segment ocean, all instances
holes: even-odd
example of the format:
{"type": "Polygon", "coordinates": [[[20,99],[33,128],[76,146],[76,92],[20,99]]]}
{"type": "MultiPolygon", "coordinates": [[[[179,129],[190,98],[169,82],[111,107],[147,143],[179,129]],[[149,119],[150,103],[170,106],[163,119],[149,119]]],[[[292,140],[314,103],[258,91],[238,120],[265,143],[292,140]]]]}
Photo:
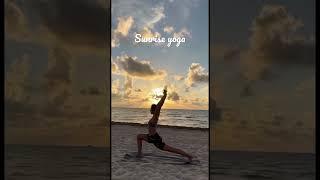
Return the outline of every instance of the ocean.
{"type": "MultiPolygon", "coordinates": [[[[209,128],[208,111],[206,110],[194,110],[172,109],[162,109],[159,119],[158,124],[162,125],[175,126],[191,127],[202,128],[209,128]]],[[[117,122],[135,123],[146,124],[152,116],[149,109],[135,108],[126,108],[112,107],[112,121],[117,122]]]]}
{"type": "MultiPolygon", "coordinates": [[[[5,145],[5,179],[8,180],[43,180],[62,179],[60,180],[79,179],[102,180],[109,179],[110,173],[110,152],[108,148],[96,147],[47,146],[24,145],[5,145]]],[[[266,179],[275,180],[315,180],[315,154],[281,153],[251,152],[223,151],[213,151],[210,156],[210,180],[256,180],[266,179]]]]}

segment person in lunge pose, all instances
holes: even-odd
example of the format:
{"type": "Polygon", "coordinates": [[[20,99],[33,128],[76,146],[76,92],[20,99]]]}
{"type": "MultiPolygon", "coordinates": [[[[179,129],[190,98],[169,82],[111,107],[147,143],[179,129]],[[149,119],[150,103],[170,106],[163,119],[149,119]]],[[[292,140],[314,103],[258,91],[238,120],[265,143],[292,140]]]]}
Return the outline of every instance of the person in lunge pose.
{"type": "Polygon", "coordinates": [[[145,141],[149,143],[153,143],[155,146],[161,150],[166,151],[173,153],[179,154],[188,158],[188,162],[191,162],[193,157],[189,154],[180,149],[172,147],[164,143],[161,136],[157,133],[157,125],[159,118],[161,108],[164,103],[167,96],[167,91],[165,88],[163,91],[163,95],[158,104],[152,104],[150,109],[150,113],[154,116],[149,120],[148,125],[148,134],[138,134],[137,137],[138,152],[137,157],[142,157],[142,141],[145,141]]]}

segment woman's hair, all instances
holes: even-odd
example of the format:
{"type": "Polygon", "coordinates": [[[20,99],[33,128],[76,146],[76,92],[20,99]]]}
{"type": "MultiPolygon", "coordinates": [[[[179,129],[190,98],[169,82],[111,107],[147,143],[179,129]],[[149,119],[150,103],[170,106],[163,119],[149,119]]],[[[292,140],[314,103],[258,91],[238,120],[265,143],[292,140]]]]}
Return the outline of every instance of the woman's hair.
{"type": "Polygon", "coordinates": [[[152,112],[155,111],[155,110],[157,106],[156,104],[152,104],[151,107],[151,109],[150,109],[152,112]]]}

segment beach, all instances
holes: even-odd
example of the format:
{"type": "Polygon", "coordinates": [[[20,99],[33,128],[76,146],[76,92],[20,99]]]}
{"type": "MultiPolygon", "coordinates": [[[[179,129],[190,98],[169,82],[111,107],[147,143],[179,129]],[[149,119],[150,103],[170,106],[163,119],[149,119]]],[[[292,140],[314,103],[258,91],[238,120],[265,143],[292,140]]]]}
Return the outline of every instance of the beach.
{"type": "Polygon", "coordinates": [[[168,179],[172,180],[177,179],[194,180],[192,179],[202,180],[200,179],[207,180],[209,172],[208,160],[209,156],[208,136],[209,134],[208,129],[164,126],[159,125],[157,131],[163,139],[166,144],[182,149],[189,153],[193,154],[199,162],[194,164],[185,164],[186,159],[181,156],[159,150],[152,144],[145,142],[144,141],[142,149],[145,156],[141,158],[126,158],[125,154],[134,154],[137,150],[136,136],[140,133],[147,133],[148,130],[146,125],[140,124],[118,123],[112,123],[111,133],[112,151],[112,155],[111,159],[112,165],[111,173],[112,179],[118,180],[127,179],[148,179],[152,180],[159,179],[168,179]]]}
{"type": "MultiPolygon", "coordinates": [[[[84,179],[105,180],[110,179],[110,147],[70,146],[50,146],[28,145],[7,145],[5,147],[5,179],[11,180],[23,180],[28,179],[33,180],[66,179],[84,179]]],[[[315,165],[315,154],[305,153],[246,152],[236,151],[211,151],[210,158],[210,180],[233,180],[264,179],[277,180],[281,179],[286,180],[310,180],[315,179],[316,170],[315,165]]],[[[123,134],[113,138],[118,140],[114,145],[112,151],[112,179],[139,179],[140,174],[145,179],[208,179],[207,166],[208,168],[208,155],[204,145],[202,147],[200,141],[205,141],[204,139],[194,140],[188,147],[181,142],[177,143],[196,155],[201,159],[199,166],[189,166],[183,165],[179,159],[174,156],[161,152],[149,144],[144,143],[144,153],[152,154],[139,162],[134,159],[130,160],[123,158],[125,153],[136,151],[134,143],[131,143],[132,137],[123,137],[123,134]]],[[[185,133],[194,135],[193,139],[205,136],[206,132],[198,129],[190,130],[184,128],[160,127],[158,132],[165,133],[174,131],[176,135],[165,139],[168,142],[174,142],[174,138],[180,138],[185,133]]],[[[113,134],[123,133],[144,130],[140,125],[114,125],[113,134]]],[[[191,136],[187,136],[185,140],[191,140],[191,136]]]]}
{"type": "Polygon", "coordinates": [[[309,153],[297,153],[277,152],[233,151],[221,151],[217,150],[215,151],[211,151],[210,156],[210,180],[254,180],[258,179],[283,180],[311,180],[316,179],[315,175],[316,170],[315,165],[315,154],[309,153]]]}
{"type": "Polygon", "coordinates": [[[110,179],[110,151],[109,147],[79,146],[60,146],[52,145],[48,146],[38,145],[19,145],[7,144],[5,147],[5,172],[4,176],[6,180],[50,180],[54,179],[65,180],[105,180],[110,179]]]}

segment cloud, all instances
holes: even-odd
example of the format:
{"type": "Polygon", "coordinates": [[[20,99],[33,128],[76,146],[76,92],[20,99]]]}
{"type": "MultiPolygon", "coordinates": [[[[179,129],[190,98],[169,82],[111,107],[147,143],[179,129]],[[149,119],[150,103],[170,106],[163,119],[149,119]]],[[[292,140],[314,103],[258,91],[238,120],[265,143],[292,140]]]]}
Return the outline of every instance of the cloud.
{"type": "Polygon", "coordinates": [[[70,91],[67,89],[61,89],[55,88],[55,90],[53,90],[49,91],[49,95],[47,101],[47,102],[43,108],[42,109],[43,116],[44,115],[48,117],[64,117],[68,111],[64,108],[68,99],[71,95],[70,91]]]}
{"type": "Polygon", "coordinates": [[[5,23],[5,33],[12,38],[19,40],[26,38],[29,34],[28,23],[28,21],[20,7],[13,1],[8,1],[6,0],[5,3],[5,15],[4,19],[5,23]]]}
{"type": "MultiPolygon", "coordinates": [[[[80,104],[83,103],[74,89],[72,76],[73,74],[73,65],[72,67],[73,58],[69,52],[62,48],[58,47],[54,47],[48,51],[48,68],[39,74],[33,74],[35,69],[33,69],[31,55],[26,54],[13,61],[6,57],[5,61],[11,65],[6,69],[5,100],[6,127],[15,128],[34,128],[41,127],[45,128],[56,127],[62,128],[67,126],[70,127],[74,127],[78,126],[80,121],[88,120],[90,117],[90,123],[86,123],[82,122],[81,124],[93,125],[97,121],[104,115],[105,109],[102,113],[97,111],[101,106],[94,109],[88,104],[91,103],[97,106],[97,101],[92,103],[91,99],[84,102],[90,107],[88,111],[85,111],[80,104]],[[43,75],[41,76],[34,79],[34,75],[43,75]],[[40,86],[35,88],[35,85],[40,86]]],[[[17,134],[11,134],[14,136],[17,134]]]]}
{"type": "Polygon", "coordinates": [[[91,1],[81,0],[75,0],[65,1],[61,0],[51,1],[37,1],[33,0],[29,1],[18,1],[6,0],[5,3],[5,23],[6,37],[13,39],[19,42],[25,42],[34,43],[50,47],[58,45],[67,48],[69,52],[74,51],[78,54],[86,54],[105,55],[106,53],[105,49],[109,46],[108,41],[108,34],[109,29],[106,25],[108,18],[110,8],[106,0],[95,0],[91,1]],[[83,12],[88,12],[89,15],[84,15],[83,12]]]}
{"type": "Polygon", "coordinates": [[[85,95],[90,95],[94,96],[107,95],[103,93],[99,88],[95,87],[88,87],[80,90],[80,94],[85,95]]]}
{"type": "Polygon", "coordinates": [[[191,38],[191,33],[187,28],[183,28],[178,32],[174,32],[173,35],[174,38],[191,38]]]}
{"type": "Polygon", "coordinates": [[[37,127],[42,125],[42,124],[36,113],[37,108],[33,105],[28,102],[24,101],[17,101],[13,99],[5,99],[5,115],[4,113],[5,119],[6,124],[5,122],[6,127],[22,127],[26,128],[31,127],[37,127]],[[24,117],[29,117],[27,118],[24,117]]]}
{"type": "Polygon", "coordinates": [[[163,30],[165,32],[169,34],[172,34],[170,33],[174,32],[174,28],[171,26],[165,26],[163,30]]]}
{"type": "Polygon", "coordinates": [[[130,76],[126,76],[126,77],[124,85],[125,97],[128,97],[130,95],[132,91],[132,86],[133,88],[132,83],[132,78],[130,76]]]}
{"type": "Polygon", "coordinates": [[[186,85],[190,87],[190,86],[194,86],[199,83],[207,83],[208,81],[208,72],[205,72],[205,69],[198,63],[192,63],[189,68],[188,74],[186,80],[185,78],[186,85]]]}
{"type": "Polygon", "coordinates": [[[134,22],[134,18],[133,20],[132,16],[128,16],[130,17],[125,18],[127,17],[119,17],[118,20],[118,24],[116,30],[115,28],[115,33],[118,33],[125,37],[127,36],[134,22]]]}
{"type": "Polygon", "coordinates": [[[70,62],[72,57],[65,49],[59,47],[55,47],[49,51],[48,65],[48,69],[44,76],[46,81],[45,82],[45,89],[48,95],[46,100],[46,104],[44,110],[44,114],[51,116],[55,114],[63,114],[64,109],[63,108],[68,99],[71,95],[71,71],[72,71],[70,62]]]}
{"type": "Polygon", "coordinates": [[[115,97],[120,97],[121,96],[120,93],[120,88],[121,90],[120,85],[119,79],[115,80],[113,80],[112,83],[112,91],[111,89],[112,93],[112,96],[115,97]]]}
{"type": "Polygon", "coordinates": [[[112,48],[119,47],[120,46],[120,42],[119,37],[114,34],[112,35],[111,46],[112,48]]]}
{"type": "Polygon", "coordinates": [[[141,30],[140,34],[141,34],[143,38],[148,38],[159,37],[157,38],[161,37],[161,34],[158,32],[153,32],[152,29],[148,28],[149,27],[145,27],[141,30]]]}
{"type": "Polygon", "coordinates": [[[161,20],[166,17],[164,13],[164,7],[162,6],[156,6],[158,7],[151,8],[152,12],[150,15],[151,15],[151,18],[146,23],[146,27],[151,28],[153,29],[155,24],[159,22],[161,20]]]}
{"type": "Polygon", "coordinates": [[[113,73],[114,73],[118,72],[118,68],[119,69],[116,63],[112,62],[112,68],[111,66],[112,72],[113,73]]]}
{"type": "Polygon", "coordinates": [[[174,80],[179,81],[185,80],[183,79],[186,77],[179,75],[175,75],[174,78],[174,80]]]}
{"type": "Polygon", "coordinates": [[[149,79],[163,79],[166,75],[166,71],[162,70],[156,70],[152,67],[150,62],[148,61],[141,61],[134,57],[130,57],[130,56],[125,55],[123,56],[117,57],[117,63],[119,67],[124,73],[136,78],[149,79]]]}
{"type": "Polygon", "coordinates": [[[142,90],[138,88],[139,89],[135,89],[135,92],[142,92],[142,90]]]}
{"type": "MultiPolygon", "coordinates": [[[[108,19],[108,8],[93,1],[64,1],[60,0],[54,1],[34,1],[5,1],[5,25],[6,31],[5,36],[9,49],[8,54],[5,58],[6,66],[6,82],[5,117],[5,123],[8,128],[6,134],[9,143],[21,142],[47,144],[70,144],[84,143],[92,141],[96,142],[105,140],[107,119],[109,115],[107,107],[109,101],[104,101],[105,97],[86,97],[79,95],[79,90],[83,83],[95,83],[82,78],[83,72],[75,74],[78,69],[77,65],[89,57],[91,64],[96,64],[97,54],[104,53],[104,58],[107,52],[109,28],[105,25],[108,19]],[[99,132],[91,136],[89,141],[84,142],[79,136],[88,132],[99,132]],[[76,59],[80,49],[85,53],[90,52],[92,56],[76,59]],[[20,59],[22,51],[33,52],[20,59]],[[19,59],[13,61],[11,57],[19,56],[19,59]],[[39,64],[33,60],[45,60],[39,64]],[[103,127],[99,129],[95,128],[89,129],[85,127],[103,127]],[[98,8],[92,11],[93,6],[98,8]],[[74,134],[76,128],[77,134],[74,134]]],[[[93,68],[95,71],[86,76],[91,77],[98,74],[105,74],[105,62],[105,58],[100,59],[100,68],[93,68]]],[[[105,76],[95,76],[105,83],[105,76]]],[[[93,66],[87,66],[90,70],[93,66]]]]}
{"type": "Polygon", "coordinates": [[[113,31],[112,32],[112,38],[111,43],[112,47],[119,47],[120,45],[120,39],[124,37],[127,37],[131,28],[132,28],[134,21],[133,17],[131,16],[127,16],[129,17],[118,17],[118,23],[117,28],[113,31]]]}
{"type": "Polygon", "coordinates": [[[23,55],[23,56],[19,58],[12,64],[11,65],[8,71],[5,76],[5,98],[8,99],[19,102],[22,102],[26,100],[28,96],[28,89],[30,85],[29,81],[30,75],[30,63],[29,56],[27,55],[23,55]]]}
{"type": "Polygon", "coordinates": [[[303,35],[298,33],[298,31],[304,24],[298,19],[289,14],[289,13],[285,7],[276,5],[265,5],[258,16],[254,20],[251,28],[252,32],[250,39],[250,48],[241,56],[247,67],[246,73],[247,79],[259,79],[261,74],[260,73],[274,65],[283,65],[287,66],[292,65],[313,66],[315,62],[315,42],[303,35]]]}
{"type": "Polygon", "coordinates": [[[37,12],[41,20],[41,26],[45,28],[48,32],[53,34],[58,40],[65,43],[69,45],[70,48],[85,48],[90,49],[101,50],[105,51],[108,44],[106,44],[108,35],[108,27],[105,25],[108,19],[108,15],[109,7],[103,6],[97,1],[75,0],[66,1],[62,0],[57,0],[53,1],[33,1],[31,6],[36,14],[37,12]]]}
{"type": "Polygon", "coordinates": [[[180,97],[178,93],[174,91],[168,94],[168,99],[174,101],[179,101],[180,99],[180,97]]]}
{"type": "Polygon", "coordinates": [[[207,107],[208,100],[205,98],[197,98],[199,97],[191,99],[188,101],[192,103],[191,104],[199,106],[203,106],[203,105],[207,107]]]}
{"type": "Polygon", "coordinates": [[[157,24],[166,17],[165,13],[165,9],[163,3],[154,4],[154,2],[142,1],[117,1],[112,3],[112,8],[117,10],[113,11],[113,17],[126,17],[131,16],[135,21],[134,20],[135,26],[131,28],[134,28],[135,32],[145,32],[145,34],[153,35],[157,34],[160,35],[160,33],[155,30],[157,24]],[[139,9],[139,11],[136,10],[139,9]]]}
{"type": "Polygon", "coordinates": [[[144,98],[140,101],[145,102],[149,102],[149,98],[147,97],[148,98],[144,98]]]}
{"type": "Polygon", "coordinates": [[[212,51],[211,55],[215,62],[222,61],[222,60],[225,62],[230,62],[234,60],[240,59],[241,51],[241,49],[240,48],[236,46],[233,46],[221,44],[219,45],[213,45],[212,48],[211,52],[212,51]]]}
{"type": "Polygon", "coordinates": [[[49,85],[53,85],[48,88],[56,87],[56,83],[61,83],[70,84],[71,82],[71,64],[70,64],[72,57],[66,50],[58,47],[56,47],[49,51],[48,67],[49,66],[45,76],[48,81],[49,85]]]}

